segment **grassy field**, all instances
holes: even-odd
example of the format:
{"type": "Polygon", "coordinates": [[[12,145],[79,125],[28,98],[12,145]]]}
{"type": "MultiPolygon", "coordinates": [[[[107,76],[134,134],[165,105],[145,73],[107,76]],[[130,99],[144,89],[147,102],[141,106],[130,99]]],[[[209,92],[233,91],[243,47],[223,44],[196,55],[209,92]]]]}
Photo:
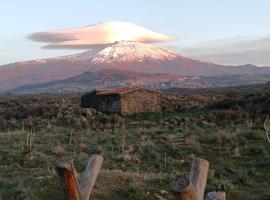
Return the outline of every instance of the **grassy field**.
{"type": "Polygon", "coordinates": [[[261,101],[266,102],[262,96],[224,97],[201,107],[183,109],[186,105],[179,106],[174,110],[157,114],[140,114],[127,117],[101,114],[81,116],[79,109],[79,98],[75,96],[54,95],[24,96],[2,95],[0,103],[0,199],[55,200],[66,199],[60,187],[58,178],[54,168],[56,159],[63,156],[73,157],[78,172],[83,171],[90,154],[102,154],[105,159],[92,195],[92,199],[106,200],[111,199],[173,199],[170,190],[170,182],[177,174],[188,175],[191,165],[192,159],[196,157],[207,159],[210,163],[210,168],[206,191],[226,191],[229,200],[243,199],[252,200],[270,200],[270,155],[270,146],[267,142],[263,123],[266,112],[261,101]]]}

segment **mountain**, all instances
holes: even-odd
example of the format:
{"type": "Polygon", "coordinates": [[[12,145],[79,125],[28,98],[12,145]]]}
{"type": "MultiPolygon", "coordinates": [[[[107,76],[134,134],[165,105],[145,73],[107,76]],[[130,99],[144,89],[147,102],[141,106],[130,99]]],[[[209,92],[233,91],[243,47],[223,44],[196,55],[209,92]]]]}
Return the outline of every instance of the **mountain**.
{"type": "MultiPolygon", "coordinates": [[[[75,76],[67,79],[49,82],[47,83],[28,85],[21,86],[9,91],[15,93],[44,93],[48,92],[59,93],[82,92],[88,91],[95,88],[99,87],[101,88],[106,87],[123,86],[136,87],[140,86],[149,87],[162,87],[162,83],[163,84],[175,81],[176,82],[183,82],[183,85],[187,79],[186,77],[168,74],[152,74],[137,72],[115,69],[103,69],[91,72],[86,72],[80,75],[75,76]]],[[[188,79],[194,79],[193,77],[188,79]]]]}
{"type": "MultiPolygon", "coordinates": [[[[64,57],[59,57],[47,59],[19,62],[6,65],[0,67],[0,91],[10,89],[19,86],[27,84],[35,84],[47,82],[56,80],[63,79],[77,75],[78,75],[84,72],[89,71],[89,66],[82,56],[79,61],[77,56],[62,56],[64,57]]],[[[90,53],[86,51],[83,56],[86,56],[90,53]]]]}
{"type": "Polygon", "coordinates": [[[74,93],[78,92],[80,93],[89,91],[95,88],[114,87],[144,87],[161,89],[178,88],[200,88],[223,87],[241,85],[264,83],[270,80],[270,75],[239,75],[207,76],[187,76],[189,77],[184,76],[167,74],[152,74],[122,70],[114,69],[104,69],[96,71],[90,72],[86,72],[80,75],[75,76],[67,79],[49,82],[40,84],[28,85],[21,86],[8,92],[15,93],[74,93]]]}
{"type": "Polygon", "coordinates": [[[252,65],[234,66],[225,66],[204,62],[198,61],[182,56],[180,53],[156,46],[132,41],[119,41],[97,52],[87,51],[79,54],[32,61],[19,62],[6,65],[0,67],[0,91],[10,90],[23,85],[38,84],[65,79],[75,76],[80,75],[85,72],[92,72],[104,69],[111,69],[154,74],[161,73],[166,73],[184,76],[208,76],[231,75],[236,75],[245,74],[249,75],[270,74],[270,68],[264,67],[257,67],[252,65]]]}

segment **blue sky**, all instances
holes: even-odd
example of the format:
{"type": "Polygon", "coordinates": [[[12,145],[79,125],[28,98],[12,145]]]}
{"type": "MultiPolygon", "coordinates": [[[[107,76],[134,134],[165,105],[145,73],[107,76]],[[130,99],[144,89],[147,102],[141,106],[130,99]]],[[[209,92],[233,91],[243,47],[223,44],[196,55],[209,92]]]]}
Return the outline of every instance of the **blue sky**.
{"type": "Polygon", "coordinates": [[[85,0],[48,0],[44,1],[30,0],[2,0],[0,8],[0,21],[1,25],[0,38],[0,64],[4,64],[17,61],[41,58],[77,53],[79,50],[49,50],[39,48],[45,44],[30,41],[27,37],[30,33],[59,29],[76,27],[110,21],[124,21],[133,23],[154,31],[170,35],[176,37],[177,41],[162,45],[169,46],[178,50],[187,56],[202,60],[225,64],[240,64],[251,63],[261,65],[270,65],[270,58],[268,62],[268,55],[270,52],[270,11],[270,1],[266,0],[228,0],[224,1],[210,0],[136,0],[132,1],[122,0],[116,0],[112,1],[104,0],[93,1],[85,0]]]}

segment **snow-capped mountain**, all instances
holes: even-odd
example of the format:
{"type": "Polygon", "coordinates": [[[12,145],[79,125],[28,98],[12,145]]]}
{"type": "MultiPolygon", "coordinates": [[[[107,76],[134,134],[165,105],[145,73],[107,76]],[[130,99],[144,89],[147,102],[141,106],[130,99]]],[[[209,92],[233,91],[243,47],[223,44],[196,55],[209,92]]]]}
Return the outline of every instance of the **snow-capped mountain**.
{"type": "Polygon", "coordinates": [[[12,89],[27,84],[37,84],[69,78],[86,72],[97,71],[103,69],[108,69],[123,70],[137,72],[141,72],[153,74],[160,73],[166,73],[185,76],[211,76],[228,74],[232,75],[237,74],[270,74],[270,68],[265,67],[263,68],[250,65],[242,66],[225,66],[204,62],[197,61],[183,56],[179,53],[158,46],[131,41],[118,41],[103,49],[94,51],[88,51],[73,55],[37,60],[13,63],[8,65],[0,66],[0,91],[12,89]]]}
{"type": "Polygon", "coordinates": [[[181,55],[163,48],[158,47],[137,42],[129,41],[121,41],[113,44],[113,45],[106,48],[97,53],[93,58],[92,61],[93,64],[122,64],[133,63],[137,62],[140,63],[144,63],[148,61],[156,62],[163,61],[168,61],[180,58],[182,58],[182,56],[181,55]]]}

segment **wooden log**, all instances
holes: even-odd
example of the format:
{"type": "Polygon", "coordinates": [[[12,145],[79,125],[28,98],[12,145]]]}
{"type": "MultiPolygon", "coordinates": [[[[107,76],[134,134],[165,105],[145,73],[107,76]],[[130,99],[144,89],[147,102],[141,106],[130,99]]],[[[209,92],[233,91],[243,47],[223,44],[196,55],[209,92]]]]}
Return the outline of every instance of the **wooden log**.
{"type": "Polygon", "coordinates": [[[103,162],[103,157],[98,155],[92,155],[90,159],[84,172],[82,173],[81,178],[80,189],[81,187],[81,192],[83,200],[89,200],[89,198],[95,183],[102,164],[103,162]]]}
{"type": "Polygon", "coordinates": [[[195,191],[193,186],[191,182],[188,177],[184,176],[178,176],[173,180],[171,184],[171,188],[174,194],[176,200],[197,200],[195,191]]]}
{"type": "Polygon", "coordinates": [[[85,170],[80,177],[80,182],[78,179],[78,174],[72,161],[68,159],[61,159],[57,161],[56,165],[56,169],[59,176],[61,185],[63,188],[69,200],[89,200],[89,198],[93,188],[103,161],[103,157],[98,155],[92,155],[89,160],[87,166],[85,170]]]}
{"type": "Polygon", "coordinates": [[[73,161],[65,159],[61,159],[57,161],[56,165],[56,169],[59,176],[61,185],[65,192],[69,200],[82,200],[79,182],[77,178],[77,173],[73,163],[73,161]]]}
{"type": "Polygon", "coordinates": [[[197,158],[193,160],[190,175],[190,180],[194,187],[196,195],[197,200],[203,200],[204,194],[207,179],[209,164],[210,163],[206,160],[197,158]]]}
{"type": "Polygon", "coordinates": [[[219,192],[213,191],[215,192],[210,192],[206,195],[206,199],[204,200],[226,200],[226,193],[224,192],[217,191],[219,192]]]}

